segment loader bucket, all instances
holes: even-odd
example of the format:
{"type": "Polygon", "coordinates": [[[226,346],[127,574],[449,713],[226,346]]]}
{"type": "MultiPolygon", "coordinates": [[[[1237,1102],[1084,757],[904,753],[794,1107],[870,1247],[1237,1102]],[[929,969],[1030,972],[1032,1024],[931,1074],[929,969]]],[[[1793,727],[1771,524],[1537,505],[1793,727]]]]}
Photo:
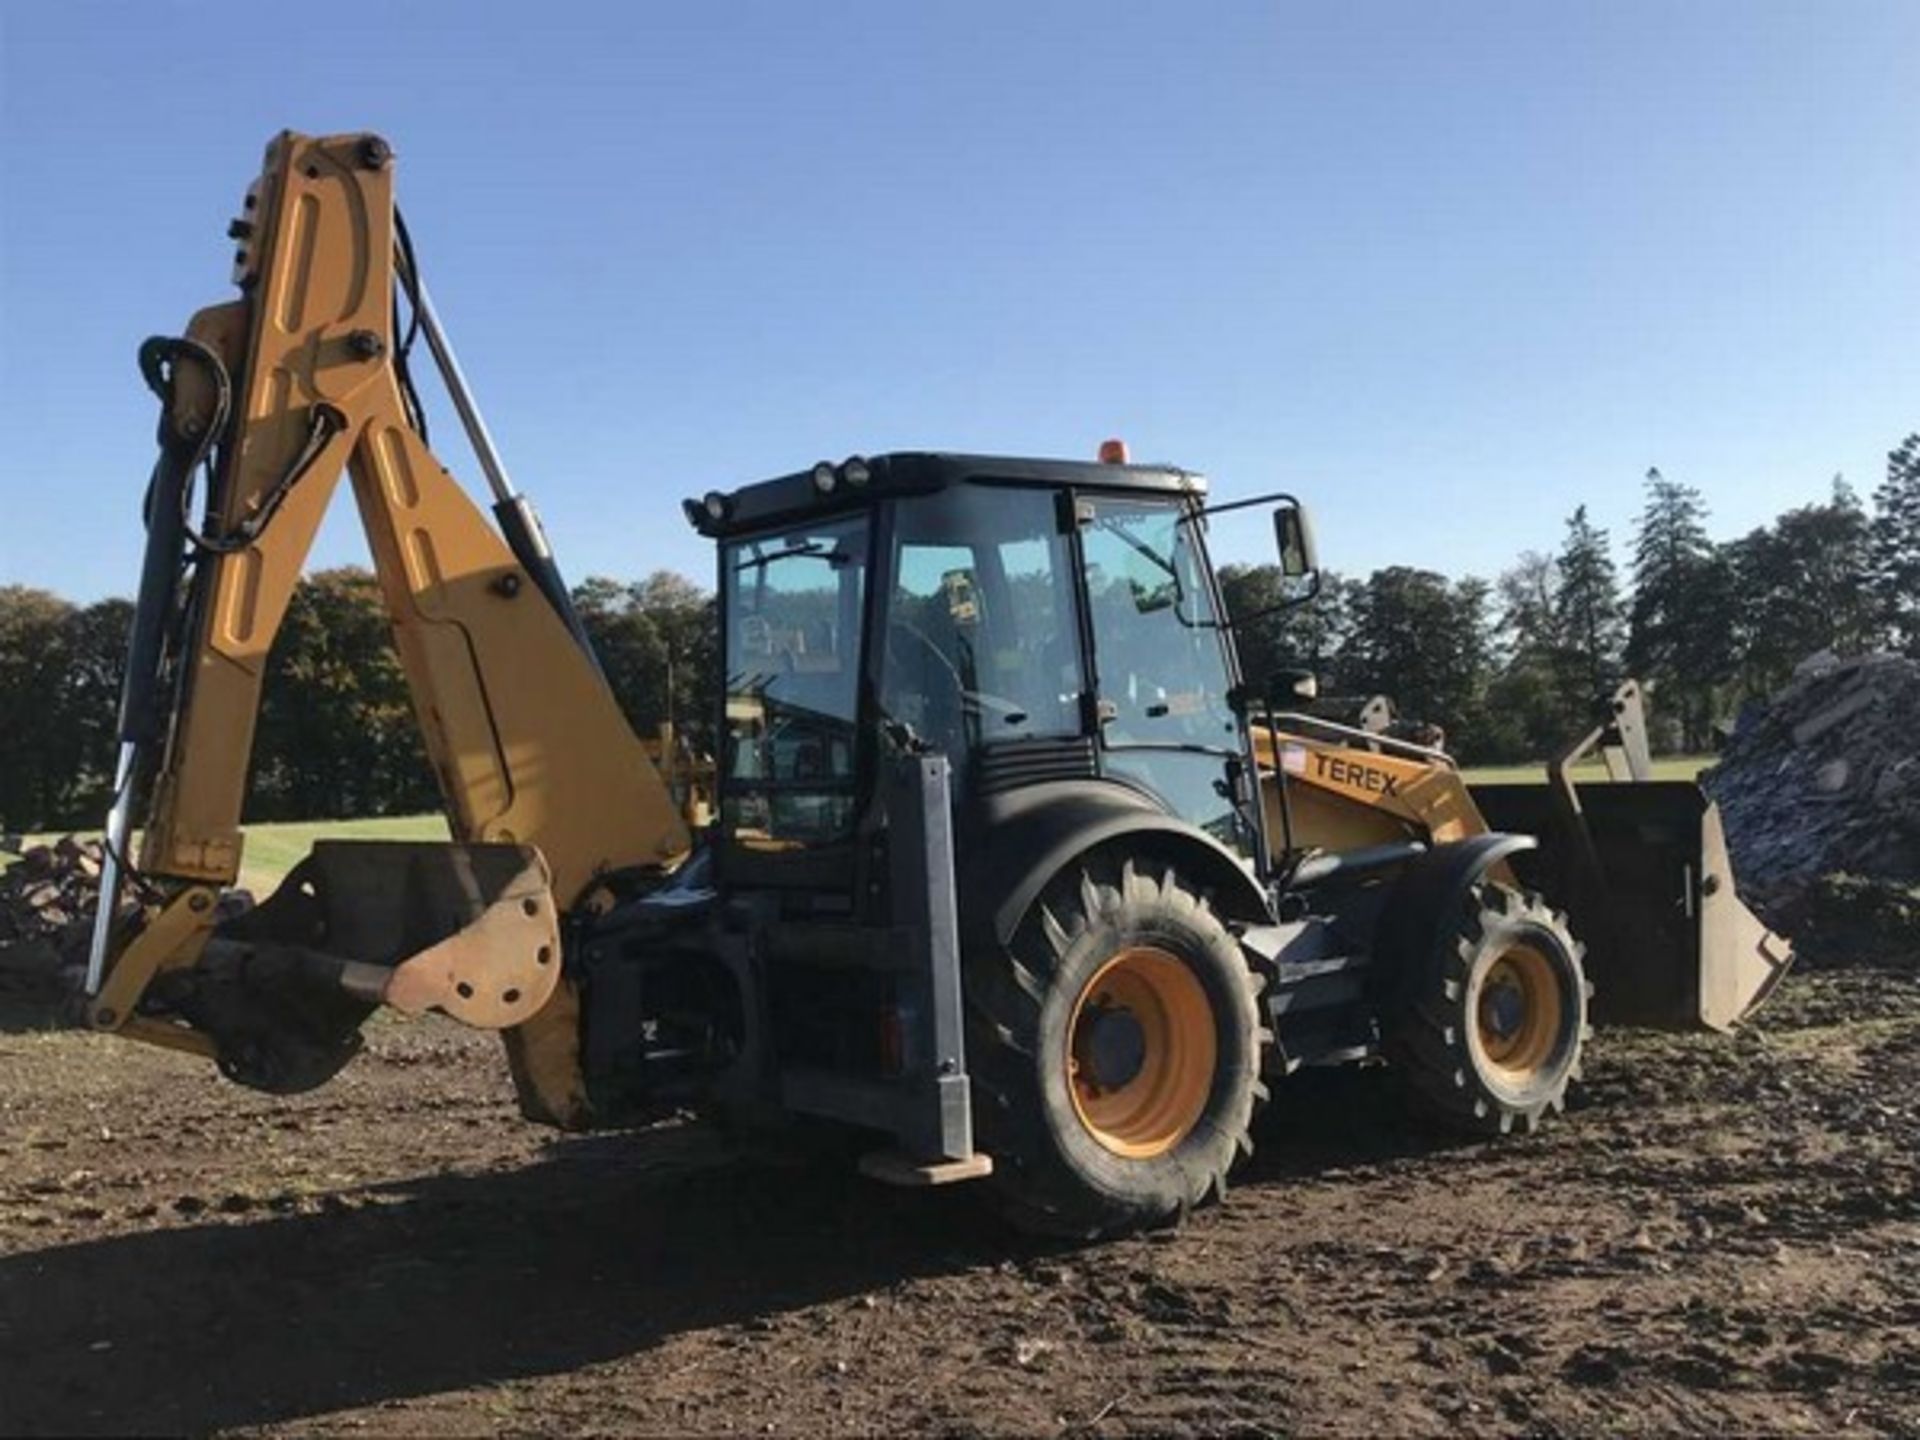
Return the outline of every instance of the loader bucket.
{"type": "Polygon", "coordinates": [[[1596,1023],[1671,1029],[1730,1029],[1764,1001],[1790,964],[1791,950],[1747,909],[1738,895],[1717,806],[1692,782],[1598,781],[1593,783],[1497,784],[1472,786],[1472,795],[1492,828],[1537,836],[1540,848],[1512,860],[1521,880],[1569,913],[1575,932],[1587,945],[1586,968],[1596,990],[1591,1009],[1596,1023]]]}

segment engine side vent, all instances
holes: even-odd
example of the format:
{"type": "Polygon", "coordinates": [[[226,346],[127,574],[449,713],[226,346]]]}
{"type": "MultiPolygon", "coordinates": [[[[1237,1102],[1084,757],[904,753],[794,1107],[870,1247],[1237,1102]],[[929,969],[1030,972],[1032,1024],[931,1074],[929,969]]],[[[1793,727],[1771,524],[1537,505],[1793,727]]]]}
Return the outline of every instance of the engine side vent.
{"type": "Polygon", "coordinates": [[[1046,782],[1086,780],[1097,775],[1094,742],[1090,737],[1050,737],[1025,740],[1006,741],[983,746],[976,757],[976,784],[981,794],[993,794],[1046,782]]]}

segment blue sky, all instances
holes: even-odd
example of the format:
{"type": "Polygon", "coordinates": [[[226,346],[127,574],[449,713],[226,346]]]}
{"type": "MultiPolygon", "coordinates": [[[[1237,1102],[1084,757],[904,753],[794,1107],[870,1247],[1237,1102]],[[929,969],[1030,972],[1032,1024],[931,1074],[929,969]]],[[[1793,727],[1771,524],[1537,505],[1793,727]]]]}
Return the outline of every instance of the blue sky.
{"type": "MultiPolygon", "coordinates": [[[[1524,547],[1551,548],[1583,500],[1623,546],[1649,464],[1705,490],[1722,536],[1821,495],[1836,470],[1870,492],[1889,446],[1920,423],[1919,3],[1137,4],[415,4],[300,13],[277,6],[0,1],[0,577],[88,599],[133,588],[154,411],[132,365],[136,342],[229,295],[224,228],[274,130],[381,130],[400,152],[399,189],[436,299],[517,480],[539,503],[568,574],[710,573],[706,552],[678,518],[677,497],[859,452],[926,447],[1080,456],[1119,433],[1136,454],[1207,471],[1222,495],[1286,484],[1310,500],[1326,563],[1350,572],[1398,562],[1492,575],[1524,547]]],[[[361,558],[345,491],[315,561],[361,558]]],[[[478,488],[448,406],[429,397],[445,459],[478,488]]],[[[1262,558],[1262,530],[1251,522],[1222,536],[1229,552],[1262,558]]]]}

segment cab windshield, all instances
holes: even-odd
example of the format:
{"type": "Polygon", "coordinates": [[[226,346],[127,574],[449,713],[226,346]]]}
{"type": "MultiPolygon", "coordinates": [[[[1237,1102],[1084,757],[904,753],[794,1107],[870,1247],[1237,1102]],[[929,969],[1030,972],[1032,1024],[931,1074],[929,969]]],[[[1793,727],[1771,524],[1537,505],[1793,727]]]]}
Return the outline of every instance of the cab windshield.
{"type": "Polygon", "coordinates": [[[1249,859],[1255,852],[1255,835],[1234,801],[1234,774],[1242,745],[1238,723],[1228,699],[1233,680],[1195,523],[1179,505],[1167,501],[1101,498],[1081,535],[1102,716],[1104,771],[1146,789],[1169,808],[1249,859]]]}
{"type": "Polygon", "coordinates": [[[863,514],[726,545],[721,558],[726,620],[724,770],[721,817],[723,827],[737,839],[780,847],[840,838],[854,822],[860,637],[868,564],[868,519],[863,514]]]}

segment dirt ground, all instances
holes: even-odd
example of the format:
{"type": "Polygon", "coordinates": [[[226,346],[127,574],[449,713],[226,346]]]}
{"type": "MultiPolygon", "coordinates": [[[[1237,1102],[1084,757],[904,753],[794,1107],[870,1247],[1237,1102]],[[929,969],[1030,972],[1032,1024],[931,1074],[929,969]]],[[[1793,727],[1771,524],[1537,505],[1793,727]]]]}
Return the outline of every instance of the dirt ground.
{"type": "Polygon", "coordinates": [[[894,1193],[837,1169],[739,1154],[693,1126],[566,1140],[517,1123],[493,1041],[442,1022],[377,1026],[371,1051],[330,1088],[287,1102],[233,1088],[196,1061],[65,1033],[0,1033],[0,1431],[497,1432],[1281,1432],[1920,1431],[1920,983],[1910,971],[1796,974],[1760,1021],[1738,1038],[1601,1034],[1578,1109],[1547,1134],[1495,1145],[1441,1146],[1403,1122],[1378,1071],[1324,1072],[1279,1087],[1254,1160],[1228,1203],[1173,1232],[1075,1250],[1012,1237],[965,1192],[894,1193]]]}

